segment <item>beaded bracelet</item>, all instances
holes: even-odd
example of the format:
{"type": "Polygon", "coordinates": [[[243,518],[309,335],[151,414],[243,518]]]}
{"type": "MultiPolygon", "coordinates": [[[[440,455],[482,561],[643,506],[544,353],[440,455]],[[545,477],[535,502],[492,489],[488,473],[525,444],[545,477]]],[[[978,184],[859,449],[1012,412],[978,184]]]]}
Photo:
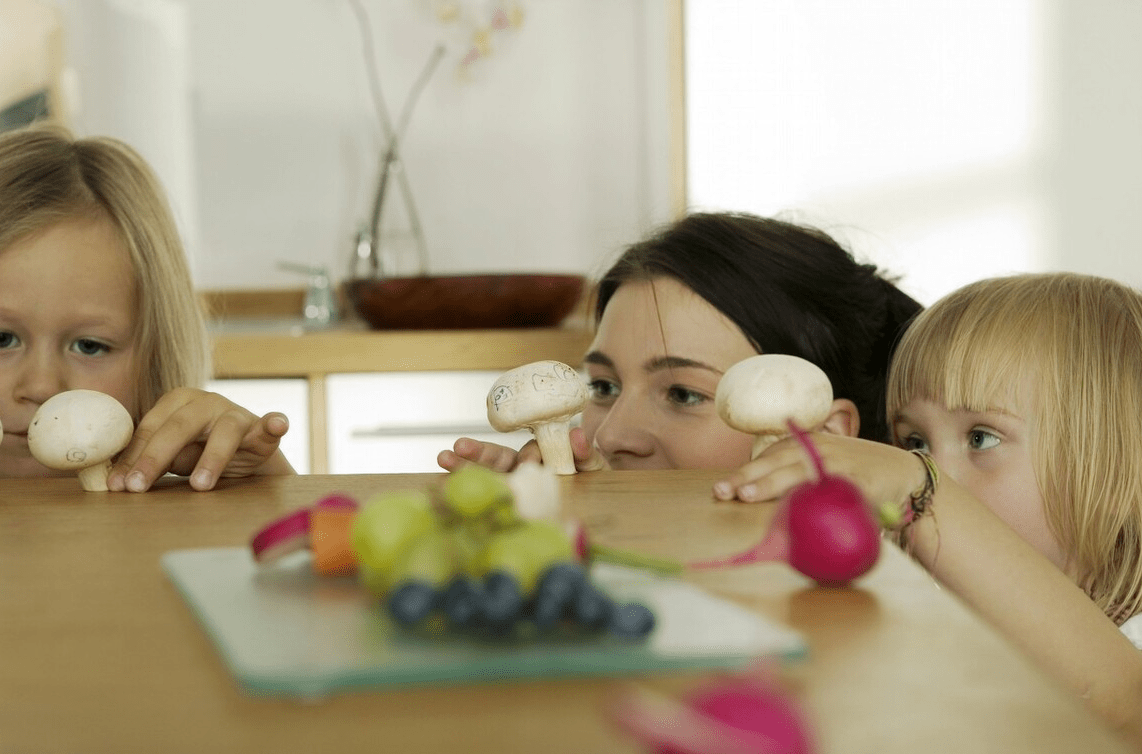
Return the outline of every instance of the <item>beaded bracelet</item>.
{"type": "Polygon", "coordinates": [[[886,509],[882,506],[882,522],[892,531],[896,544],[907,550],[907,531],[914,522],[924,515],[931,513],[933,499],[939,484],[939,469],[928,453],[914,448],[910,452],[918,457],[924,465],[926,476],[923,486],[917,491],[910,495],[907,508],[901,515],[896,507],[890,504],[887,509],[891,509],[892,514],[885,514],[886,509]]]}

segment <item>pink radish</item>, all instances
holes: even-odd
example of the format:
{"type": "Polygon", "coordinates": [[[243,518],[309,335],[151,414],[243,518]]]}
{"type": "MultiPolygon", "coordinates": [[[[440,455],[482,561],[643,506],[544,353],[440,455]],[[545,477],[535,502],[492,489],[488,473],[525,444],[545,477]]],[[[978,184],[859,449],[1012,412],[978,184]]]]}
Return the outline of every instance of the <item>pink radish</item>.
{"type": "Polygon", "coordinates": [[[803,574],[822,584],[846,584],[865,574],[878,560],[880,549],[880,531],[859,488],[847,479],[826,473],[820,454],[805,431],[790,421],[789,426],[808,454],[819,477],[794,489],[778,509],[765,536],[754,548],[730,557],[690,563],[688,567],[696,569],[714,568],[770,561],[784,561],[803,574]]]}
{"type": "Polygon", "coordinates": [[[677,701],[649,690],[636,688],[624,694],[612,708],[611,713],[616,722],[658,754],[706,754],[717,751],[726,754],[811,754],[815,749],[804,716],[793,700],[777,687],[763,679],[745,678],[729,678],[712,682],[683,701],[677,701]]]}

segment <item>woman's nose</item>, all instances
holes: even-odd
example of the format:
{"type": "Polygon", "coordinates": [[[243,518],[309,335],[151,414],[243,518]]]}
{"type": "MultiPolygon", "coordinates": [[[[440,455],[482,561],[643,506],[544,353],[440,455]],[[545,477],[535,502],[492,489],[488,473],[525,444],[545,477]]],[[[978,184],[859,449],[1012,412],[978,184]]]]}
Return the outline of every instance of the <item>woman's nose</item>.
{"type": "Polygon", "coordinates": [[[651,456],[654,452],[655,446],[653,433],[648,430],[648,417],[640,407],[637,398],[622,393],[612,404],[596,430],[594,436],[594,442],[604,456],[609,459],[623,453],[641,457],[651,456]]]}

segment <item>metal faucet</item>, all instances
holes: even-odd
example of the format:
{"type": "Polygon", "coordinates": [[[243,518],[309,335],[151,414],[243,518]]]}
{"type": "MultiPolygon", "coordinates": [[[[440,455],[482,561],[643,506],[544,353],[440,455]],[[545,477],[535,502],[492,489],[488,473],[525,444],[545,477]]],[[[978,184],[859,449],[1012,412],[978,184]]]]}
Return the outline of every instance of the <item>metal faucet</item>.
{"type": "Polygon", "coordinates": [[[336,299],[327,270],[323,267],[315,267],[289,262],[278,262],[279,269],[308,275],[308,283],[303,305],[303,317],[306,327],[323,328],[330,326],[337,318],[337,310],[336,299]]]}

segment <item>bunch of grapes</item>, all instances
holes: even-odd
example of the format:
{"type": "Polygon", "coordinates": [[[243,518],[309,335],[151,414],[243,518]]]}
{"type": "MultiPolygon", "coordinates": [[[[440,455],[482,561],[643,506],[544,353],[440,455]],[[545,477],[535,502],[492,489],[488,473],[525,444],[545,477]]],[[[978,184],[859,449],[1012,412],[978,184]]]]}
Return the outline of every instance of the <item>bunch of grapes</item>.
{"type": "Polygon", "coordinates": [[[361,581],[370,592],[381,598],[394,622],[408,628],[441,622],[453,629],[501,638],[548,633],[560,628],[638,638],[646,636],[654,626],[654,614],[642,604],[616,602],[592,582],[577,553],[574,539],[559,521],[524,519],[519,514],[506,476],[472,464],[448,475],[440,485],[428,489],[378,495],[363,504],[353,524],[353,542],[361,581]]]}

